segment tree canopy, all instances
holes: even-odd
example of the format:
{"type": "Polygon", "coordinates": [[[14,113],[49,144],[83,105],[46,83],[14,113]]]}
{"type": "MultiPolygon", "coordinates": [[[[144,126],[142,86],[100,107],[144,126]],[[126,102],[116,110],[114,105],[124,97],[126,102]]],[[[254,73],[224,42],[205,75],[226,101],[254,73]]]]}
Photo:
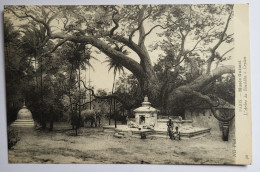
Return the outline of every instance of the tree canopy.
{"type": "MultiPolygon", "coordinates": [[[[225,121],[234,118],[217,116],[214,107],[218,105],[217,97],[221,97],[230,103],[234,103],[234,75],[234,66],[229,64],[232,60],[233,38],[232,22],[233,18],[233,5],[132,5],[118,6],[114,5],[96,6],[5,6],[5,28],[13,24],[12,29],[5,29],[5,45],[9,46],[10,41],[19,40],[18,50],[27,58],[28,68],[23,70],[34,71],[30,59],[40,60],[44,66],[43,70],[45,76],[44,80],[49,81],[48,89],[52,84],[53,92],[60,95],[71,94],[73,83],[77,76],[75,74],[76,70],[83,69],[88,60],[94,56],[98,59],[98,53],[106,54],[113,66],[119,66],[129,71],[128,81],[134,85],[129,86],[127,91],[120,93],[119,89],[113,95],[93,96],[97,98],[103,99],[112,97],[119,101],[125,109],[130,109],[139,105],[145,95],[147,95],[155,107],[174,113],[175,107],[184,107],[183,103],[187,99],[200,99],[208,103],[215,117],[220,120],[225,121]],[[211,85],[216,90],[210,90],[211,85]],[[132,94],[130,102],[128,95],[132,94]],[[222,87],[231,89],[223,90],[222,87]]],[[[94,89],[88,88],[84,83],[84,87],[94,93],[94,89]]],[[[14,51],[15,58],[21,58],[14,51]]],[[[7,53],[13,48],[8,47],[7,53]]],[[[12,58],[6,54],[6,59],[12,58]]],[[[11,62],[9,66],[15,63],[11,62]]]]}

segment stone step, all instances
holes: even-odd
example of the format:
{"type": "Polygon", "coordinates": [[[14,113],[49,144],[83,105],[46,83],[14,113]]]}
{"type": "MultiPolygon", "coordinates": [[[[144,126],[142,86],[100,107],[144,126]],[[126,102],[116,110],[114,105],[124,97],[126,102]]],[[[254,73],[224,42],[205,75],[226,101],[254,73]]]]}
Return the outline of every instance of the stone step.
{"type": "Polygon", "coordinates": [[[204,135],[208,133],[209,134],[211,129],[209,128],[205,128],[207,129],[203,129],[191,132],[181,132],[181,137],[185,137],[189,138],[197,136],[204,135]]]}
{"type": "Polygon", "coordinates": [[[14,123],[17,122],[34,122],[34,120],[30,119],[25,120],[27,119],[18,119],[14,121],[14,123]]]}
{"type": "Polygon", "coordinates": [[[103,129],[115,129],[114,125],[105,125],[107,126],[103,126],[103,129]]]}
{"type": "Polygon", "coordinates": [[[116,131],[113,129],[104,129],[104,132],[109,133],[114,133],[116,131]]]}
{"type": "Polygon", "coordinates": [[[15,122],[12,124],[34,124],[33,120],[32,122],[30,121],[24,121],[22,122],[15,122]]]}
{"type": "Polygon", "coordinates": [[[12,126],[21,125],[34,125],[34,123],[13,123],[12,126]]]}
{"type": "MultiPolygon", "coordinates": [[[[180,130],[180,134],[181,138],[190,138],[198,136],[204,135],[211,132],[209,131],[212,129],[208,128],[191,128],[188,130],[180,130]]],[[[157,136],[161,135],[163,136],[167,136],[168,138],[168,135],[167,130],[155,130],[154,134],[151,135],[157,136]]]]}
{"type": "Polygon", "coordinates": [[[147,138],[154,138],[152,137],[161,138],[169,138],[169,136],[165,134],[150,134],[152,135],[148,135],[147,138]]]}
{"type": "Polygon", "coordinates": [[[15,126],[11,126],[13,127],[26,128],[34,128],[34,126],[30,125],[13,125],[15,126]]]}
{"type": "Polygon", "coordinates": [[[145,135],[148,135],[154,133],[154,131],[150,131],[152,130],[149,131],[132,131],[132,134],[135,135],[140,135],[142,133],[140,132],[144,133],[143,132],[147,134],[145,135]]]}
{"type": "Polygon", "coordinates": [[[123,138],[124,136],[117,133],[116,132],[113,136],[117,138],[123,138]]]}
{"type": "Polygon", "coordinates": [[[155,130],[154,134],[156,134],[167,135],[167,131],[165,129],[164,131],[160,130],[155,130]]]}
{"type": "Polygon", "coordinates": [[[13,127],[34,127],[35,126],[35,122],[32,120],[16,120],[15,122],[10,125],[13,127]]]}

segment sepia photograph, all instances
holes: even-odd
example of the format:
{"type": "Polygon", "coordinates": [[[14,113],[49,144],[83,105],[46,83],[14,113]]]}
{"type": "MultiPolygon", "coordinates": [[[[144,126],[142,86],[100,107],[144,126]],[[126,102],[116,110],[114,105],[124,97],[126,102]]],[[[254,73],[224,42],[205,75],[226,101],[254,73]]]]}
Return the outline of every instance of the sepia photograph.
{"type": "Polygon", "coordinates": [[[5,71],[8,162],[12,164],[22,163],[39,164],[169,164],[189,164],[246,165],[252,162],[250,73],[248,4],[178,4],[164,5],[139,4],[135,5],[15,5],[5,5],[4,10],[4,55],[5,71]]]}

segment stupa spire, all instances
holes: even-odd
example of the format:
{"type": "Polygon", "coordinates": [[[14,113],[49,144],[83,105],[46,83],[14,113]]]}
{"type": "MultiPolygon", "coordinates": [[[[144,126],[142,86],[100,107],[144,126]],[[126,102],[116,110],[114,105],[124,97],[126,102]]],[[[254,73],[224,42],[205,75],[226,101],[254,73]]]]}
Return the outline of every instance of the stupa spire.
{"type": "Polygon", "coordinates": [[[22,108],[27,108],[25,104],[25,97],[23,100],[23,104],[22,108]]]}
{"type": "Polygon", "coordinates": [[[144,98],[144,102],[143,100],[142,105],[144,108],[146,106],[150,107],[151,105],[152,104],[148,101],[148,97],[147,94],[144,98]]]}
{"type": "Polygon", "coordinates": [[[145,95],[144,100],[144,102],[148,102],[148,97],[149,96],[145,95]]]}

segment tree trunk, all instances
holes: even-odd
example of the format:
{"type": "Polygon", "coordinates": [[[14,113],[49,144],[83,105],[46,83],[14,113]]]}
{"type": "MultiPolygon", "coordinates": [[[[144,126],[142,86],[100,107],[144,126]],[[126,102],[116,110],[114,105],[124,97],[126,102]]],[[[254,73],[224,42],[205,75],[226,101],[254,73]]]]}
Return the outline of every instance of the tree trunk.
{"type": "Polygon", "coordinates": [[[101,123],[101,119],[100,115],[98,119],[99,126],[100,128],[101,123]]]}
{"type": "Polygon", "coordinates": [[[49,116],[50,114],[50,125],[49,130],[52,131],[53,130],[54,122],[54,108],[55,107],[51,106],[50,112],[49,116]]]}
{"type": "Polygon", "coordinates": [[[112,106],[112,97],[109,101],[110,105],[109,114],[109,126],[111,124],[111,120],[112,106]]]}
{"type": "Polygon", "coordinates": [[[115,128],[117,128],[117,117],[116,104],[116,99],[114,99],[114,116],[115,124],[115,128]]]}
{"type": "Polygon", "coordinates": [[[71,82],[73,69],[73,65],[72,63],[71,68],[69,79],[69,97],[70,109],[72,113],[73,111],[72,103],[71,94],[71,82]]]}
{"type": "MultiPolygon", "coordinates": [[[[78,136],[78,124],[79,126],[78,121],[77,114],[78,110],[78,106],[76,104],[75,115],[75,135],[78,136]]],[[[74,115],[74,114],[73,113],[73,115],[74,115]]]]}
{"type": "Polygon", "coordinates": [[[207,68],[206,73],[209,74],[211,70],[211,67],[215,56],[214,53],[213,55],[214,51],[209,59],[208,58],[207,64],[207,68]]]}
{"type": "Polygon", "coordinates": [[[38,83],[37,70],[37,59],[36,55],[34,56],[35,60],[35,74],[36,86],[36,90],[38,90],[38,83]]]}
{"type": "Polygon", "coordinates": [[[52,113],[51,115],[50,126],[49,130],[52,131],[53,130],[54,122],[54,118],[52,113]]]}
{"type": "MultiPolygon", "coordinates": [[[[115,101],[112,100],[113,107],[114,117],[115,124],[115,128],[117,128],[117,124],[116,113],[116,99],[113,100],[115,101]]],[[[114,73],[114,77],[112,89],[112,95],[113,95],[115,83],[116,71],[114,73]]]]}
{"type": "Polygon", "coordinates": [[[41,108],[40,106],[41,114],[41,118],[42,128],[45,129],[46,127],[46,120],[43,110],[43,77],[42,62],[42,57],[41,55],[40,62],[40,68],[41,76],[40,85],[41,89],[40,87],[41,91],[40,89],[41,95],[41,108]]]}
{"type": "MultiPolygon", "coordinates": [[[[91,98],[91,94],[92,92],[91,91],[89,92],[90,96],[89,94],[90,101],[89,105],[90,103],[90,111],[92,107],[91,98]]],[[[91,88],[91,84],[90,75],[90,66],[89,68],[89,88],[91,88]]]]}
{"type": "Polygon", "coordinates": [[[79,76],[78,81],[79,95],[79,101],[78,99],[79,106],[78,107],[79,111],[78,120],[78,124],[79,126],[77,127],[80,127],[82,123],[81,122],[81,105],[80,107],[81,103],[81,94],[80,79],[80,63],[79,65],[79,76]]]}

